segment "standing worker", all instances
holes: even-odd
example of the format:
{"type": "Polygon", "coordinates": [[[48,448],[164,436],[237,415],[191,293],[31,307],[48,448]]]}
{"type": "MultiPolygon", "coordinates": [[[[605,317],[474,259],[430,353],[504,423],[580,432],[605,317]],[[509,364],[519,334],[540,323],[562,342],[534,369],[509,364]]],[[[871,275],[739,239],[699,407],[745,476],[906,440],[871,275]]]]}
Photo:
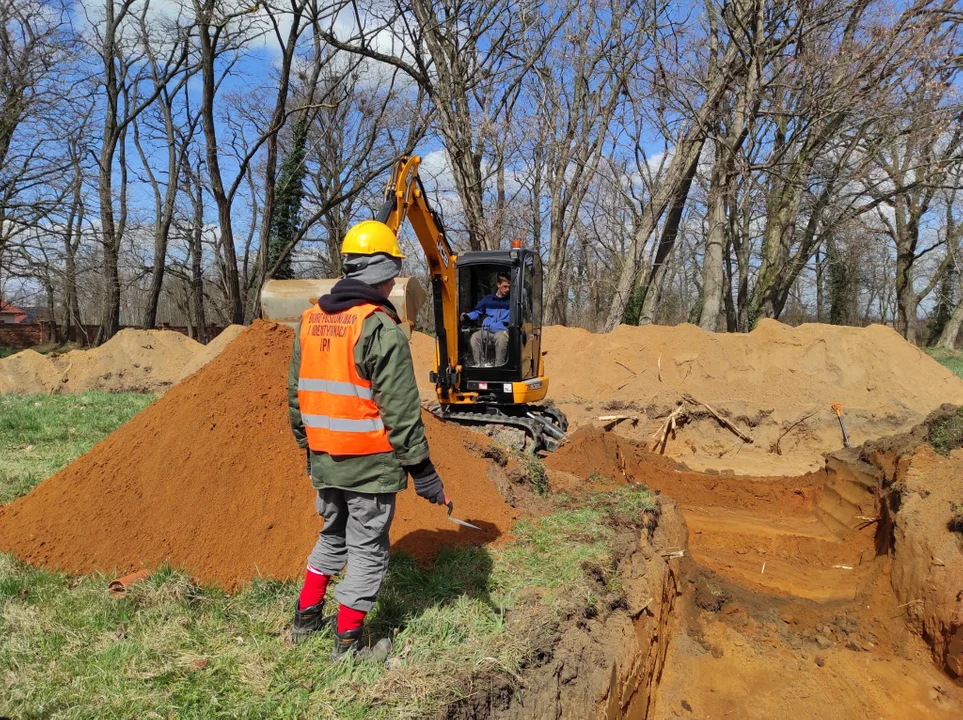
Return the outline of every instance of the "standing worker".
{"type": "Polygon", "coordinates": [[[396,494],[407,487],[407,476],[411,474],[418,495],[441,506],[446,502],[442,482],[430,460],[410,351],[395,308],[387,298],[401,269],[403,257],[392,229],[379,221],[363,221],[350,229],[342,243],[343,279],[303,314],[294,342],[288,389],[290,424],[300,447],[306,448],[307,472],[317,490],[316,508],[325,523],[308,561],[304,585],[296,604],[291,638],[297,642],[330,626],[335,632],[334,659],[349,653],[370,653],[361,640],[364,618],[374,605],[387,570],[389,555],[389,531],[395,510],[396,494]],[[330,577],[348,567],[334,593],[339,605],[337,616],[322,617],[322,605],[330,577]]]}

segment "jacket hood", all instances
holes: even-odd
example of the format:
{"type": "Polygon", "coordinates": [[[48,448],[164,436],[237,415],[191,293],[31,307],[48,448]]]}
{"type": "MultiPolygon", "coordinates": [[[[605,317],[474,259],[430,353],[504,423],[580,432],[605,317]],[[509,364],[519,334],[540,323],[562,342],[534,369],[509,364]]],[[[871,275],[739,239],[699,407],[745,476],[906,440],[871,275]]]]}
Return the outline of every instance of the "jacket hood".
{"type": "Polygon", "coordinates": [[[332,314],[345,311],[358,305],[370,303],[382,307],[396,322],[400,322],[399,316],[392,302],[368,284],[352,279],[342,279],[332,287],[330,293],[319,298],[318,305],[325,313],[332,314]]]}

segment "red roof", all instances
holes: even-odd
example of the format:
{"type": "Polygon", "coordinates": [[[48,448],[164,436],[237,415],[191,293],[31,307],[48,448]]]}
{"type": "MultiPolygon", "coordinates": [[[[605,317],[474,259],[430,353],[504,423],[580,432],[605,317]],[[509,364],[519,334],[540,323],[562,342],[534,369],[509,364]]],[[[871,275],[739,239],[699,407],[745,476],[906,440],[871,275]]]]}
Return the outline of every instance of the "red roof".
{"type": "Polygon", "coordinates": [[[28,319],[27,313],[20,308],[0,300],[0,315],[14,315],[13,322],[16,323],[25,323],[28,319]]]}

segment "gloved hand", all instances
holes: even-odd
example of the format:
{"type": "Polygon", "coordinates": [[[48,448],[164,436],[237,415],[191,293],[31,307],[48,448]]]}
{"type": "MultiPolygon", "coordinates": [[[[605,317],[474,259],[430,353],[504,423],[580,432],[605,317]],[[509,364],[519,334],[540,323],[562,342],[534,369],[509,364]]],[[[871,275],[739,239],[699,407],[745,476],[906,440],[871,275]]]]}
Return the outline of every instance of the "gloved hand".
{"type": "Polygon", "coordinates": [[[313,478],[312,469],[311,452],[309,448],[306,448],[306,470],[308,478],[313,478]]]}
{"type": "Polygon", "coordinates": [[[417,495],[435,504],[445,505],[445,494],[441,479],[430,460],[426,459],[420,463],[406,468],[412,477],[417,495]]]}

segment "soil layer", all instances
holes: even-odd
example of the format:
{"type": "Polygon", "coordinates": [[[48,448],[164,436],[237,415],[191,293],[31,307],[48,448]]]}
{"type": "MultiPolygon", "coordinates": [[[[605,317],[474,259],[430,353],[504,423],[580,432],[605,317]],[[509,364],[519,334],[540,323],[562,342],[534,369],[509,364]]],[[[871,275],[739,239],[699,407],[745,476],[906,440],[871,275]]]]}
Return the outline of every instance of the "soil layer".
{"type": "Polygon", "coordinates": [[[648,717],[749,717],[888,718],[959,717],[963,707],[960,687],[931,662],[917,634],[896,618],[904,617],[907,602],[893,589],[900,560],[879,546],[876,523],[865,523],[842,532],[823,523],[818,510],[825,502],[825,478],[821,472],[781,479],[696,474],[617,435],[584,429],[572,436],[568,446],[546,460],[552,486],[575,493],[579,487],[640,481],[679,500],[688,527],[689,545],[683,549],[682,596],[669,633],[668,654],[648,717]]]}

